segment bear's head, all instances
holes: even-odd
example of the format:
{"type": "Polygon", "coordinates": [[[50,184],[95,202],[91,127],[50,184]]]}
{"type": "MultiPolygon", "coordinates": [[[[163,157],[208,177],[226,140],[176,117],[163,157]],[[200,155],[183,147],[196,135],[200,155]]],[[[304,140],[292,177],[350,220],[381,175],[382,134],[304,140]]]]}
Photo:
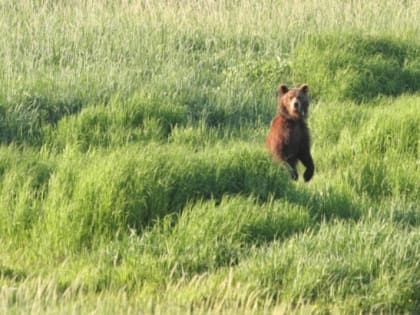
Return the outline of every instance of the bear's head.
{"type": "Polygon", "coordinates": [[[282,84],[278,86],[277,95],[277,99],[278,111],[282,114],[289,118],[297,120],[300,119],[306,119],[308,114],[309,100],[308,91],[309,93],[309,88],[307,84],[303,84],[297,88],[288,88],[287,85],[282,84]]]}

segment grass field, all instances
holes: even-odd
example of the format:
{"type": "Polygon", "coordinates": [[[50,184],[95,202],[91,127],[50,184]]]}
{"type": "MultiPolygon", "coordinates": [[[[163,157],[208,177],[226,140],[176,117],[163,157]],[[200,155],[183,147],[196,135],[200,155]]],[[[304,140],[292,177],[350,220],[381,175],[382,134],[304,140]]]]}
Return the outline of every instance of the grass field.
{"type": "Polygon", "coordinates": [[[149,1],[16,1],[0,0],[0,259],[0,314],[297,314],[420,313],[420,6],[418,1],[339,1],[213,0],[149,1]],[[312,149],[316,170],[312,182],[290,181],[283,167],[272,162],[264,147],[265,136],[276,109],[275,91],[279,82],[295,85],[309,83],[312,100],[308,122],[312,133],[312,149]]]}

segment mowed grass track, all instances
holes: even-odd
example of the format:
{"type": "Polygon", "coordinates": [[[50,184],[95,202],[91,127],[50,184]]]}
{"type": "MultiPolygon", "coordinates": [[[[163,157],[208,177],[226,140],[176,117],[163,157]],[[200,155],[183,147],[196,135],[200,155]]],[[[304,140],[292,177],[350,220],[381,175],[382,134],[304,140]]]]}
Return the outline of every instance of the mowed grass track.
{"type": "Polygon", "coordinates": [[[222,1],[111,2],[77,1],[0,1],[0,311],[6,314],[107,314],[130,313],[163,314],[420,313],[420,5],[413,0],[397,6],[393,1],[348,2],[344,1],[222,1]],[[316,171],[311,183],[290,182],[283,167],[272,162],[263,145],[275,109],[275,90],[279,82],[296,85],[306,81],[310,86],[312,101],[309,120],[316,171]]]}

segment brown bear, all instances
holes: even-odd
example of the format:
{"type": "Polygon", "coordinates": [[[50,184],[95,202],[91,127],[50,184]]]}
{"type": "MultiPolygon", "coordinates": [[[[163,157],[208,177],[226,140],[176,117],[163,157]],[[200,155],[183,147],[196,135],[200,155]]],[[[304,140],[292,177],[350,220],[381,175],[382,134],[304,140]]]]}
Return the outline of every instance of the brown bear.
{"type": "Polygon", "coordinates": [[[266,140],[266,144],[274,159],[278,161],[282,161],[286,163],[290,166],[290,174],[292,179],[297,180],[298,176],[296,165],[299,159],[306,168],[303,177],[306,182],[310,180],[314,173],[314,165],[310,150],[310,137],[309,130],[306,123],[306,119],[308,115],[309,100],[308,93],[309,89],[306,83],[297,88],[289,88],[282,83],[277,90],[277,100],[278,112],[271,122],[271,126],[266,140]]]}

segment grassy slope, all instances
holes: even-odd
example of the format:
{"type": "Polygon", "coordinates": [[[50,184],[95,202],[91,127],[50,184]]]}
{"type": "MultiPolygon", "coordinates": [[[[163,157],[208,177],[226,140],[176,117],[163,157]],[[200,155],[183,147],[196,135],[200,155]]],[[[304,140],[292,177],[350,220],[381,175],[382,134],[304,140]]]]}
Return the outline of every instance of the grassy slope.
{"type": "Polygon", "coordinates": [[[0,1],[0,74],[2,84],[0,88],[0,312],[5,313],[202,313],[283,313],[384,311],[418,312],[420,308],[420,163],[420,95],[420,28],[420,7],[413,0],[397,8],[393,1],[348,4],[329,1],[303,1],[299,5],[274,1],[200,2],[186,0],[181,2],[103,5],[101,1],[65,3],[0,1]],[[317,176],[308,184],[289,182],[282,168],[272,163],[263,148],[264,137],[275,108],[274,89],[279,82],[297,84],[309,82],[313,98],[310,122],[317,176]]]}

